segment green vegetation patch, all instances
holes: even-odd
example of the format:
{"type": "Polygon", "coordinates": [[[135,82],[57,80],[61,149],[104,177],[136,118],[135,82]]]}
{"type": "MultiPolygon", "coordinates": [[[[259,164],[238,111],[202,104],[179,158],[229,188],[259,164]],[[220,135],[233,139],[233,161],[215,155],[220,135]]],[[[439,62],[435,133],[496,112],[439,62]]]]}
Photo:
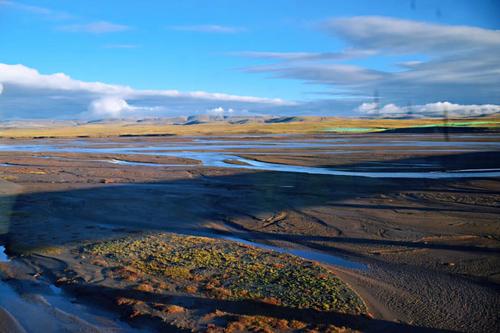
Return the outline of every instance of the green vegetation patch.
{"type": "Polygon", "coordinates": [[[320,265],[291,255],[263,250],[235,242],[202,237],[184,236],[167,233],[160,233],[134,238],[130,237],[97,243],[84,248],[84,253],[105,260],[111,261],[123,267],[132,267],[142,273],[158,277],[169,283],[188,285],[187,291],[191,293],[203,293],[213,298],[239,300],[247,299],[258,300],[277,305],[299,308],[309,308],[354,313],[366,313],[365,305],[359,297],[344,283],[330,271],[320,265]]]}
{"type": "Polygon", "coordinates": [[[348,127],[328,127],[330,128],[326,128],[323,130],[327,132],[348,133],[365,133],[381,131],[385,130],[385,128],[376,128],[348,127]]]}

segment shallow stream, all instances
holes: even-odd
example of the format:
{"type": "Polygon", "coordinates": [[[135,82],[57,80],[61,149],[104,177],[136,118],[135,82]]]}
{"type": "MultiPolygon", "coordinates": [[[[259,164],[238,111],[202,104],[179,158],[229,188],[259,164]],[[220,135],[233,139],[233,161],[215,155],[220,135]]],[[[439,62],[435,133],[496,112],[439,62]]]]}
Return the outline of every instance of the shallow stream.
{"type": "MultiPolygon", "coordinates": [[[[339,152],[347,152],[354,147],[408,147],[405,151],[421,151],[424,147],[430,150],[438,147],[444,152],[460,150],[466,152],[493,150],[500,150],[500,141],[459,141],[399,140],[383,140],[379,142],[359,142],[345,139],[303,139],[295,141],[277,139],[264,141],[194,139],[187,142],[154,142],[133,140],[128,142],[106,142],[87,140],[53,140],[41,141],[36,144],[7,144],[0,145],[0,151],[17,151],[39,153],[73,153],[112,154],[166,156],[198,160],[206,167],[215,167],[301,173],[328,175],[379,178],[419,178],[432,179],[500,177],[500,169],[478,169],[435,171],[418,171],[419,165],[411,166],[416,171],[360,171],[338,170],[332,168],[301,166],[262,162],[241,157],[240,154],[247,154],[247,150],[259,149],[265,151],[261,154],[273,153],[277,150],[293,154],[292,149],[314,149],[321,153],[339,153],[338,148],[345,148],[339,152]],[[229,162],[235,160],[238,164],[229,162]]],[[[115,159],[102,159],[95,162],[105,162],[119,165],[161,167],[194,167],[198,165],[180,164],[158,164],[115,159]]],[[[8,167],[9,163],[3,163],[0,167],[8,167]]],[[[41,158],[53,158],[48,155],[41,158]]]]}

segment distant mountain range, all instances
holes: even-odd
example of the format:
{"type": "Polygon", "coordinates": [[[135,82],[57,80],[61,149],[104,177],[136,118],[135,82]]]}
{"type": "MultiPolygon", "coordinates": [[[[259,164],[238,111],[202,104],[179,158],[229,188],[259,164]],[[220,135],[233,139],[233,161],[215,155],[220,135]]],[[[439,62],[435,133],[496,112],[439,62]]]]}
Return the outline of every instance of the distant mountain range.
{"type": "Polygon", "coordinates": [[[232,124],[267,123],[285,123],[305,121],[307,119],[319,119],[327,117],[286,117],[264,116],[227,116],[200,114],[202,115],[183,116],[167,118],[140,118],[136,119],[130,118],[100,119],[87,121],[75,120],[46,120],[42,119],[0,120],[0,127],[5,129],[10,128],[47,128],[76,126],[88,124],[127,124],[162,125],[188,125],[205,124],[217,122],[224,122],[232,124]]]}
{"type": "Polygon", "coordinates": [[[430,133],[448,131],[456,133],[497,132],[500,127],[500,117],[496,116],[460,118],[449,117],[448,119],[432,118],[350,118],[307,116],[231,116],[203,114],[183,117],[123,119],[104,119],[88,121],[76,120],[8,120],[0,121],[0,137],[7,138],[44,138],[67,137],[102,137],[125,136],[216,135],[241,134],[278,134],[345,133],[349,134],[390,131],[396,133],[430,133]]]}

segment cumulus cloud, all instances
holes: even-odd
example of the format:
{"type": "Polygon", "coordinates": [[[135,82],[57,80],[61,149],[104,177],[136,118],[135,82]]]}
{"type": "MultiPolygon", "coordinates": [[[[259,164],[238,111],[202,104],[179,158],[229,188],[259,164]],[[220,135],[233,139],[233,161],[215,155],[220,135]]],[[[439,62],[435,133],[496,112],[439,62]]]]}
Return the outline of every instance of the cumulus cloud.
{"type": "Polygon", "coordinates": [[[223,115],[225,111],[224,108],[220,107],[216,107],[218,108],[214,108],[207,110],[207,114],[212,115],[223,115]]]}
{"type": "Polygon", "coordinates": [[[438,102],[436,103],[431,103],[423,105],[419,107],[419,111],[423,114],[441,114],[446,111],[452,115],[473,116],[494,114],[500,112],[500,105],[489,104],[475,105],[463,105],[447,102],[438,102]]]}
{"type": "Polygon", "coordinates": [[[124,99],[117,97],[104,97],[95,100],[90,103],[88,112],[89,111],[92,115],[100,117],[111,117],[116,118],[122,116],[126,112],[134,110],[124,99]]]}
{"type": "Polygon", "coordinates": [[[268,108],[293,105],[294,103],[276,98],[266,98],[251,96],[243,96],[220,93],[213,93],[201,91],[183,92],[176,90],[138,90],[128,86],[108,84],[100,82],[87,82],[74,79],[64,73],[42,74],[32,68],[22,65],[0,64],[0,84],[3,88],[3,92],[0,96],[0,105],[5,117],[43,117],[48,118],[59,117],[74,118],[81,115],[88,117],[107,117],[153,115],[157,116],[180,115],[186,115],[205,112],[205,110],[220,107],[227,109],[249,109],[257,111],[268,108]]]}
{"type": "Polygon", "coordinates": [[[245,31],[245,29],[240,27],[229,26],[210,24],[208,25],[183,25],[169,26],[168,28],[172,30],[190,32],[214,33],[219,33],[230,34],[237,33],[245,31]]]}
{"type": "Polygon", "coordinates": [[[367,102],[363,103],[356,108],[355,111],[362,113],[368,113],[366,114],[374,113],[377,109],[378,111],[378,103],[374,102],[367,102]]]}
{"type": "Polygon", "coordinates": [[[117,24],[105,21],[99,21],[97,22],[93,22],[81,24],[72,24],[59,26],[58,29],[62,31],[71,32],[80,32],[96,34],[100,34],[126,31],[131,29],[128,25],[117,24]]]}
{"type": "Polygon", "coordinates": [[[473,104],[469,105],[462,105],[445,101],[412,106],[399,106],[393,103],[386,104],[382,106],[375,102],[369,103],[363,103],[356,108],[355,111],[366,115],[385,117],[442,117],[446,112],[449,117],[465,117],[496,114],[500,112],[500,105],[488,104],[477,105],[473,104]]]}
{"type": "MultiPolygon", "coordinates": [[[[206,110],[206,114],[210,115],[211,116],[224,117],[222,116],[228,115],[229,116],[234,114],[235,110],[231,108],[225,108],[218,106],[220,107],[213,108],[206,110]]],[[[246,110],[240,110],[241,113],[246,113],[246,110]]]]}

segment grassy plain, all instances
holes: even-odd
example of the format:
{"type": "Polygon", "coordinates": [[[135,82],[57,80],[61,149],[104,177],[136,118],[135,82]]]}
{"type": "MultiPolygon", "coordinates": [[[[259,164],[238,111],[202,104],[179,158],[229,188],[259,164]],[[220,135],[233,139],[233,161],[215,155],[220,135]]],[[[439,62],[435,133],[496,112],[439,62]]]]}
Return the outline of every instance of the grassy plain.
{"type": "MultiPolygon", "coordinates": [[[[236,124],[229,121],[217,121],[206,123],[187,125],[160,124],[153,121],[136,122],[132,121],[121,121],[101,123],[88,123],[73,125],[56,125],[41,127],[28,127],[19,126],[7,128],[0,127],[0,137],[21,138],[48,137],[110,137],[124,135],[195,135],[262,134],[278,134],[282,133],[299,134],[310,134],[330,132],[350,133],[357,132],[374,132],[398,128],[439,126],[443,125],[443,120],[438,118],[408,119],[370,119],[326,117],[299,117],[291,121],[281,122],[262,122],[252,121],[242,124],[236,124]]],[[[468,119],[449,119],[446,126],[488,127],[500,128],[500,115],[487,117],[468,119]]]]}

